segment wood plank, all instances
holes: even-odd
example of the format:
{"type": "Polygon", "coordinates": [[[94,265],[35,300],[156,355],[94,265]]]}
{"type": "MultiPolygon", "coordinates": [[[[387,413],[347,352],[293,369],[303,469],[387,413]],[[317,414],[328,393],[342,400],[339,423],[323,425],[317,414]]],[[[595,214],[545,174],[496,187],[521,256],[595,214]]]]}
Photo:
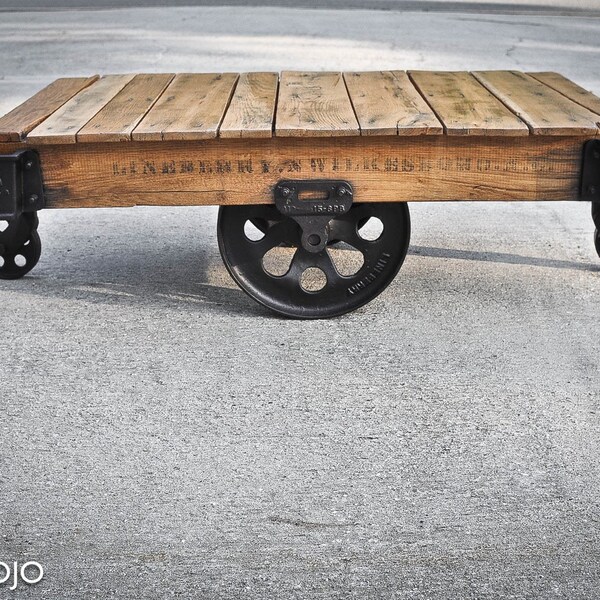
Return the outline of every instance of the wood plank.
{"type": "Polygon", "coordinates": [[[380,71],[376,72],[353,72],[343,73],[348,90],[360,127],[361,135],[419,135],[442,134],[443,128],[438,119],[411,82],[406,73],[399,71],[380,71]]]}
{"type": "Polygon", "coordinates": [[[78,93],[96,81],[100,77],[97,75],[85,78],[64,78],[58,79],[15,108],[0,119],[0,142],[11,141],[18,141],[78,93]]]}
{"type": "Polygon", "coordinates": [[[238,75],[233,73],[221,74],[177,74],[158,101],[142,120],[132,133],[132,139],[143,141],[172,140],[197,140],[215,138],[219,127],[230,101],[238,75]]]}
{"type": "Polygon", "coordinates": [[[75,143],[78,131],[93,117],[120,91],[133,79],[134,75],[110,75],[101,78],[92,85],[86,88],[67,102],[42,123],[28,134],[26,142],[36,144],[68,144],[75,143]]]}
{"type": "Polygon", "coordinates": [[[164,91],[174,76],[173,74],[138,74],[78,132],[76,137],[78,142],[110,142],[129,141],[133,130],[164,91]]]}
{"type": "Polygon", "coordinates": [[[596,135],[600,130],[600,121],[595,114],[533,78],[523,73],[515,71],[479,71],[472,74],[515,113],[525,121],[534,135],[596,135]]]}
{"type": "Polygon", "coordinates": [[[341,73],[321,72],[300,72],[288,71],[281,74],[275,129],[275,134],[280,137],[351,136],[360,135],[360,129],[341,73]]]}
{"type": "Polygon", "coordinates": [[[279,78],[278,73],[265,73],[244,73],[240,75],[233,97],[219,130],[219,136],[224,138],[241,137],[248,137],[255,138],[272,136],[273,124],[279,78]]]}
{"type": "MultiPolygon", "coordinates": [[[[151,205],[252,204],[272,202],[272,187],[283,178],[324,178],[348,180],[354,187],[355,202],[396,201],[518,200],[574,200],[578,199],[582,151],[586,137],[529,136],[525,137],[375,136],[320,138],[316,145],[314,138],[220,139],[197,142],[131,142],[124,144],[85,144],[39,147],[43,166],[46,195],[49,207],[85,207],[151,205]]],[[[3,144],[0,150],[11,151],[19,146],[3,144]]]]}
{"type": "Polygon", "coordinates": [[[442,122],[447,135],[453,136],[457,135],[476,136],[482,135],[507,136],[524,136],[529,134],[526,124],[518,118],[473,77],[468,72],[443,72],[409,71],[410,77],[442,122]]]}
{"type": "Polygon", "coordinates": [[[528,74],[547,86],[552,88],[578,104],[588,109],[594,113],[600,116],[600,97],[585,89],[558,73],[550,72],[533,72],[528,74]]]}

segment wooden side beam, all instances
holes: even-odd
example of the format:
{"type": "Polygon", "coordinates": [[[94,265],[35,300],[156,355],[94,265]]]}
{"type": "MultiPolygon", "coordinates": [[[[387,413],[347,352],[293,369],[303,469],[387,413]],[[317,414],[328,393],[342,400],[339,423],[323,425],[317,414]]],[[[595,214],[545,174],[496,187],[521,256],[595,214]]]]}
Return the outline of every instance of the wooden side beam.
{"type": "MultiPolygon", "coordinates": [[[[587,138],[544,137],[502,138],[429,136],[417,138],[386,137],[310,139],[294,138],[277,138],[247,141],[243,139],[128,143],[124,144],[85,144],[54,146],[39,145],[48,206],[53,208],[161,205],[255,204],[272,202],[272,187],[281,179],[335,178],[350,180],[355,190],[355,201],[560,200],[578,199],[582,149],[587,138]]],[[[0,144],[0,152],[13,151],[24,144],[0,144]]]]}

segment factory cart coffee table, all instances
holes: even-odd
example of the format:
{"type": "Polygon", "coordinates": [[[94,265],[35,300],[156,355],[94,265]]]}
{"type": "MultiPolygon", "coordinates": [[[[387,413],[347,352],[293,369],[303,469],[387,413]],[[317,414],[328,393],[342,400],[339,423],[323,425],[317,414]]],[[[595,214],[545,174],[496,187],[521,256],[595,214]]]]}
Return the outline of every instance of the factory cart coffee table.
{"type": "Polygon", "coordinates": [[[600,99],[559,74],[506,71],[468,72],[387,71],[334,73],[320,72],[119,75],[59,79],[0,119],[0,220],[5,222],[0,237],[0,279],[20,278],[33,268],[41,256],[37,213],[41,208],[120,207],[139,205],[219,205],[218,238],[222,258],[237,284],[259,302],[284,315],[303,318],[331,317],[353,310],[377,296],[396,275],[406,255],[411,231],[407,201],[591,200],[596,249],[600,251],[600,99]],[[358,257],[350,266],[337,258],[349,249],[358,257]]]}

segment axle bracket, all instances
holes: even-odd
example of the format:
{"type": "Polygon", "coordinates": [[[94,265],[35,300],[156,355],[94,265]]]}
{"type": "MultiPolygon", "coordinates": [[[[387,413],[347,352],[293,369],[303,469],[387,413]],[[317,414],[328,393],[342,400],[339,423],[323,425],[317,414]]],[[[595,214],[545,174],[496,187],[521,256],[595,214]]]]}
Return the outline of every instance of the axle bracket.
{"type": "Polygon", "coordinates": [[[339,217],[347,213],[352,206],[353,194],[353,188],[349,182],[341,180],[282,180],[274,187],[274,201],[279,212],[286,217],[290,217],[299,224],[302,230],[301,245],[307,251],[313,253],[321,252],[327,245],[330,233],[329,224],[332,218],[339,217]]]}
{"type": "Polygon", "coordinates": [[[0,220],[12,221],[18,219],[21,214],[35,212],[43,208],[45,204],[44,199],[43,185],[39,155],[34,150],[24,150],[10,155],[0,155],[0,220]]]}

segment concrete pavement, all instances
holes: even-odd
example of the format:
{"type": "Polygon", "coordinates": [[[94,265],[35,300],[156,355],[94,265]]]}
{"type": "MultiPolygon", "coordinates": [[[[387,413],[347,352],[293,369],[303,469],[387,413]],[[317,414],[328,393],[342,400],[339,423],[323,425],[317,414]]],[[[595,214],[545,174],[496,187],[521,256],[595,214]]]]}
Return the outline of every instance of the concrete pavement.
{"type": "MultiPolygon", "coordinates": [[[[41,214],[42,259],[31,275],[21,281],[0,283],[0,326],[3,354],[0,371],[0,561],[40,561],[46,572],[43,582],[11,592],[0,586],[1,598],[271,598],[594,599],[600,586],[600,401],[598,304],[600,265],[591,241],[592,224],[588,204],[412,204],[413,236],[410,254],[396,281],[378,300],[351,315],[325,322],[295,322],[274,317],[235,288],[221,264],[215,237],[215,208],[65,210],[41,214]]],[[[7,110],[53,77],[94,72],[273,69],[506,68],[560,70],[599,93],[600,20],[279,9],[184,8],[47,13],[5,14],[0,23],[0,47],[3,52],[0,111],[7,110]]]]}
{"type": "MultiPolygon", "coordinates": [[[[241,7],[262,6],[310,9],[360,9],[394,11],[462,12],[517,14],[591,16],[600,17],[600,7],[597,0],[229,0],[222,2],[215,0],[133,0],[127,3],[127,8],[213,6],[236,6],[241,7]]],[[[0,0],[0,11],[88,10],[123,8],[123,3],[118,0],[0,0]]]]}

